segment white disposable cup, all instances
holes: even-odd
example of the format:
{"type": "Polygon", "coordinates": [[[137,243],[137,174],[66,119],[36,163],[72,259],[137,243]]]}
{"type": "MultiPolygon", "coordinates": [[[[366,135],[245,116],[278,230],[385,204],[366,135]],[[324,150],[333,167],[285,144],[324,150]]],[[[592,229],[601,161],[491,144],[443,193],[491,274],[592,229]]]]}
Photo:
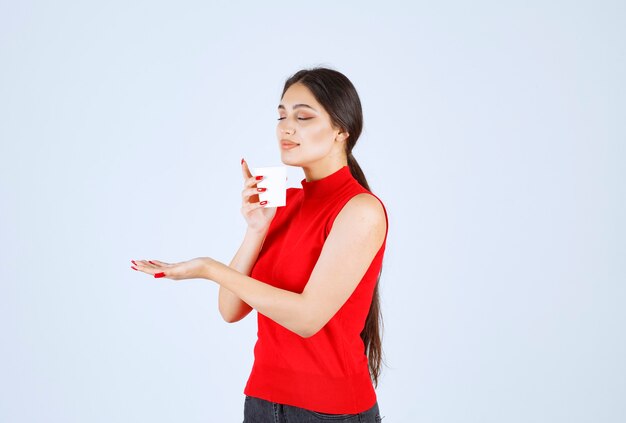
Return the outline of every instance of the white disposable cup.
{"type": "Polygon", "coordinates": [[[272,166],[270,167],[260,167],[251,169],[251,173],[255,176],[261,175],[265,177],[257,183],[257,187],[262,188],[266,188],[266,191],[258,193],[260,201],[267,201],[266,207],[280,207],[286,205],[286,191],[287,169],[285,166],[272,166]]]}

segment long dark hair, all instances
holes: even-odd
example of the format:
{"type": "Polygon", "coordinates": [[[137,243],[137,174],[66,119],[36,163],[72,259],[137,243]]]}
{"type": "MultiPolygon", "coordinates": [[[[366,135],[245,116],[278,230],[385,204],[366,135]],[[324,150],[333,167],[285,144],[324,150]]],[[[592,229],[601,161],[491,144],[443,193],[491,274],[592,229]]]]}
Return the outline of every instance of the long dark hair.
{"type": "MultiPolygon", "coordinates": [[[[332,124],[349,133],[345,143],[348,165],[352,175],[364,188],[371,192],[364,174],[356,160],[352,154],[352,150],[361,134],[363,126],[363,117],[361,103],[357,91],[349,79],[341,73],[332,69],[320,67],[308,69],[302,69],[287,79],[284,86],[281,98],[290,86],[296,83],[300,83],[307,87],[316,99],[324,108],[330,116],[332,124]]],[[[377,386],[383,361],[382,340],[382,333],[383,325],[378,286],[382,270],[382,266],[374,290],[372,300],[363,331],[360,335],[364,343],[370,374],[375,386],[377,386]]]]}

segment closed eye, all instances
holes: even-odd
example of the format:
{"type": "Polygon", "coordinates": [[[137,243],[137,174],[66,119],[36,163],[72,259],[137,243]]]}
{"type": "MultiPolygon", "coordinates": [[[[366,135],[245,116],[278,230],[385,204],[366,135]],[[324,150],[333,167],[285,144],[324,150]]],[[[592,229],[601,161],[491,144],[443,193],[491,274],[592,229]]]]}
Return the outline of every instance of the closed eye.
{"type": "MultiPolygon", "coordinates": [[[[311,117],[307,118],[298,118],[298,120],[308,120],[313,118],[311,117]]],[[[282,117],[280,118],[276,119],[278,120],[282,120],[286,118],[282,117]]]]}

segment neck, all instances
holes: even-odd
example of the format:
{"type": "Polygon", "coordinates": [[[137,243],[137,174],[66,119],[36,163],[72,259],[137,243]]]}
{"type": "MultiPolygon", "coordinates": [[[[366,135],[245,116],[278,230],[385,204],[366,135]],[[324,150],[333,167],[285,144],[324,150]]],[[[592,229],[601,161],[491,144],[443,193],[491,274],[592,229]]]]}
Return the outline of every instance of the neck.
{"type": "Polygon", "coordinates": [[[304,175],[307,182],[315,181],[326,177],[334,173],[343,167],[348,165],[347,160],[343,160],[330,163],[307,166],[303,166],[304,175]]]}

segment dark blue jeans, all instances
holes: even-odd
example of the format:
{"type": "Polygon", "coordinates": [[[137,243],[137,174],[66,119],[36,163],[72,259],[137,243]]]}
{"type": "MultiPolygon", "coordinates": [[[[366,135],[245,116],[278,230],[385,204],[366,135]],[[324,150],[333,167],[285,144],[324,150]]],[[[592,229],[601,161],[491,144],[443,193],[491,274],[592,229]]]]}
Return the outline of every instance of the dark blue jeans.
{"type": "Polygon", "coordinates": [[[358,414],[329,414],[321,413],[293,406],[270,402],[262,399],[246,396],[244,408],[244,423],[302,423],[333,422],[368,423],[380,423],[381,419],[377,403],[370,409],[358,414]]]}

